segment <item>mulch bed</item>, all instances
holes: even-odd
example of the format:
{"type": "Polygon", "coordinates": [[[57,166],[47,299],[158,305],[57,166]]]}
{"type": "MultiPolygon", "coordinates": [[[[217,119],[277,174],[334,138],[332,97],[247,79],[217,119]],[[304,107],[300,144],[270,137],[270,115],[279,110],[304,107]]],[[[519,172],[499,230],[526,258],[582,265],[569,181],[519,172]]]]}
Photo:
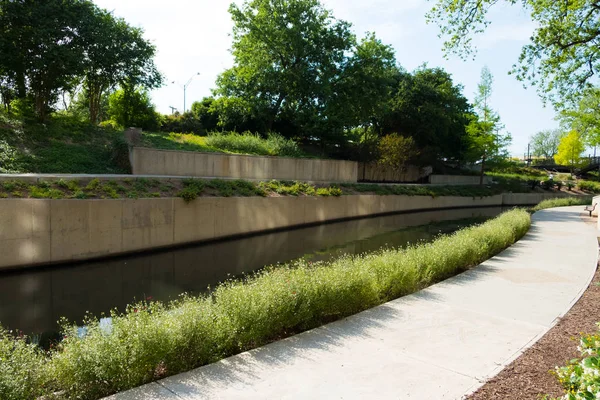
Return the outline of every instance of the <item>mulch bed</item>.
{"type": "Polygon", "coordinates": [[[596,323],[600,321],[600,268],[596,273],[592,282],[581,298],[565,316],[535,344],[472,395],[467,399],[478,400],[500,399],[504,400],[515,399],[539,399],[541,395],[549,394],[552,398],[564,395],[564,391],[555,376],[551,372],[557,366],[563,366],[572,359],[581,356],[577,350],[581,333],[595,333],[598,329],[596,323]]]}

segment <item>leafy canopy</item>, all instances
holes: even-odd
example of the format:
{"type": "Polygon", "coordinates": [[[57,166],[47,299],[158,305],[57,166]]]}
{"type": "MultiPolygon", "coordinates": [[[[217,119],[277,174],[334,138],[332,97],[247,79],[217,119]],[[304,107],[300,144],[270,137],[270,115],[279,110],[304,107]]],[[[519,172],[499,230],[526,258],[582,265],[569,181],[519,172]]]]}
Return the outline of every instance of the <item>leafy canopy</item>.
{"type": "Polygon", "coordinates": [[[558,153],[554,157],[555,162],[560,165],[564,165],[568,166],[572,169],[580,164],[582,154],[585,148],[584,144],[579,133],[573,130],[561,139],[558,149],[558,153]]]}
{"type": "Polygon", "coordinates": [[[559,108],[576,103],[582,93],[591,88],[597,83],[595,73],[600,66],[600,53],[598,47],[600,40],[600,6],[597,1],[585,0],[558,1],[552,0],[435,0],[435,5],[427,14],[428,21],[437,23],[445,40],[444,47],[446,54],[454,53],[464,58],[474,55],[473,36],[484,32],[491,21],[486,17],[491,8],[504,4],[521,6],[537,26],[531,38],[530,43],[524,46],[518,61],[512,71],[518,79],[538,87],[538,92],[544,100],[549,100],[559,108]]]}
{"type": "Polygon", "coordinates": [[[533,155],[539,157],[543,157],[547,159],[551,159],[558,152],[558,148],[563,132],[560,130],[554,129],[556,130],[547,130],[541,131],[537,133],[530,138],[531,144],[531,150],[533,155]]]}

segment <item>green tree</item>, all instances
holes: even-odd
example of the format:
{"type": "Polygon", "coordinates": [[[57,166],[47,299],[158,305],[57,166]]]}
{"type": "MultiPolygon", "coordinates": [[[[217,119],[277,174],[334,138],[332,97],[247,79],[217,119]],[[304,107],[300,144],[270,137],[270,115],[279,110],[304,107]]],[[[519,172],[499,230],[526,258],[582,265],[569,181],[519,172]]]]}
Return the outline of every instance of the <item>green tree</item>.
{"type": "Polygon", "coordinates": [[[600,52],[598,52],[598,42],[600,38],[600,7],[597,1],[585,0],[563,1],[543,0],[436,0],[436,4],[429,12],[427,18],[440,26],[441,33],[446,39],[444,46],[446,53],[456,53],[463,57],[474,55],[472,40],[474,35],[482,33],[490,23],[486,16],[491,8],[502,4],[519,5],[529,14],[531,19],[537,26],[529,43],[523,47],[518,63],[513,70],[519,80],[528,81],[537,87],[542,98],[551,100],[559,109],[570,103],[575,104],[582,94],[593,85],[596,73],[600,67],[600,52]]]}
{"type": "Polygon", "coordinates": [[[547,130],[541,131],[537,133],[530,138],[532,150],[533,155],[539,157],[544,157],[545,159],[549,159],[553,158],[558,151],[558,147],[563,133],[561,130],[556,129],[552,130],[547,130]]]}
{"type": "Polygon", "coordinates": [[[212,97],[205,97],[199,102],[194,102],[191,107],[191,112],[194,117],[198,119],[206,131],[213,131],[217,129],[219,121],[219,116],[218,111],[215,106],[215,99],[212,97]]]}
{"type": "Polygon", "coordinates": [[[480,184],[483,184],[483,179],[486,160],[492,157],[500,156],[510,143],[511,139],[510,135],[501,132],[504,128],[497,113],[493,111],[490,105],[490,100],[492,93],[493,76],[487,67],[483,67],[481,74],[481,80],[478,86],[475,98],[475,108],[477,112],[477,116],[472,118],[466,129],[468,137],[470,158],[473,160],[481,160],[480,184]]]}
{"type": "Polygon", "coordinates": [[[579,132],[586,143],[592,146],[600,145],[600,115],[598,111],[600,108],[600,89],[596,88],[588,91],[576,106],[562,111],[560,115],[561,122],[564,127],[579,132]]]}
{"type": "Polygon", "coordinates": [[[126,22],[99,8],[91,0],[50,0],[40,1],[18,0],[0,0],[0,84],[3,92],[32,103],[39,119],[44,120],[58,100],[60,94],[69,93],[73,96],[83,81],[89,104],[89,115],[92,122],[97,122],[103,95],[118,85],[127,83],[152,88],[161,84],[161,78],[152,61],[155,51],[154,46],[142,38],[142,31],[138,28],[132,28],[126,22]]]}
{"type": "Polygon", "coordinates": [[[418,155],[418,151],[414,139],[409,136],[407,137],[394,133],[381,138],[379,145],[379,152],[380,156],[379,163],[382,165],[388,166],[400,172],[404,171],[408,162],[418,155]]]}
{"type": "Polygon", "coordinates": [[[385,45],[376,37],[375,33],[367,33],[366,37],[357,44],[342,71],[339,80],[334,85],[336,96],[332,102],[330,114],[336,114],[346,127],[362,127],[366,130],[370,127],[381,130],[380,123],[390,104],[400,70],[397,66],[393,48],[389,45],[385,45]]]}
{"type": "Polygon", "coordinates": [[[469,117],[473,112],[468,100],[462,93],[463,89],[461,85],[454,84],[451,75],[440,68],[429,68],[422,66],[411,74],[404,71],[399,72],[396,77],[396,81],[392,98],[387,108],[383,107],[384,115],[381,123],[384,134],[395,132],[401,132],[414,138],[416,144],[421,150],[421,163],[433,163],[440,159],[465,160],[467,147],[465,126],[470,122],[469,117]]]}
{"type": "Polygon", "coordinates": [[[90,123],[98,123],[100,115],[103,95],[117,86],[127,84],[148,89],[159,87],[162,83],[162,77],[154,64],[155,46],[143,38],[143,30],[129,26],[123,19],[116,18],[108,11],[96,8],[92,14],[88,15],[81,28],[81,34],[85,44],[85,57],[83,61],[84,71],[84,84],[88,101],[90,123]]]}
{"type": "Polygon", "coordinates": [[[581,155],[585,148],[583,140],[578,132],[573,130],[563,137],[560,142],[558,149],[558,152],[554,157],[555,162],[560,165],[570,166],[571,172],[573,172],[574,168],[580,164],[581,160],[581,155]]]}
{"type": "Polygon", "coordinates": [[[229,10],[234,23],[232,52],[234,57],[234,67],[221,74],[217,80],[217,95],[238,98],[250,107],[251,116],[262,121],[263,130],[270,130],[275,120],[283,114],[291,115],[306,128],[316,128],[322,120],[316,118],[324,113],[331,98],[336,95],[332,85],[339,77],[347,56],[355,42],[354,35],[349,31],[350,23],[336,20],[317,0],[247,0],[240,6],[232,4],[229,10]]]}
{"type": "Polygon", "coordinates": [[[24,99],[29,90],[38,118],[43,120],[51,109],[51,105],[56,101],[59,92],[74,86],[83,69],[81,61],[85,52],[80,29],[85,18],[94,12],[95,6],[91,1],[75,0],[22,1],[0,0],[0,65],[0,71],[13,81],[19,98],[24,99]]]}
{"type": "Polygon", "coordinates": [[[147,91],[142,88],[135,88],[129,85],[124,85],[124,87],[114,92],[109,96],[108,107],[108,116],[120,125],[124,127],[138,127],[147,130],[156,130],[159,126],[159,117],[154,108],[147,91]]]}

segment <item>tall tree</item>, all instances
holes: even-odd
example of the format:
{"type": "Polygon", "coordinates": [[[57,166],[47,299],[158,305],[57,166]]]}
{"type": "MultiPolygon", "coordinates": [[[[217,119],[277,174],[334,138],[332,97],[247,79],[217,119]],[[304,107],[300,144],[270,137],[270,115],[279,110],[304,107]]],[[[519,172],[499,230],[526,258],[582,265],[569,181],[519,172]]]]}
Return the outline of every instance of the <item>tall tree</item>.
{"type": "Polygon", "coordinates": [[[558,153],[554,156],[555,162],[560,165],[564,165],[569,166],[572,173],[576,166],[580,164],[581,156],[585,147],[580,135],[578,132],[573,130],[563,137],[560,142],[558,149],[558,153]]]}
{"type": "Polygon", "coordinates": [[[529,14],[531,19],[537,26],[529,43],[523,47],[518,64],[512,69],[517,78],[537,86],[541,98],[551,100],[559,109],[568,104],[575,104],[584,92],[596,83],[596,73],[600,65],[600,53],[598,47],[600,40],[600,5],[597,1],[589,0],[558,1],[550,0],[435,0],[436,4],[428,14],[428,20],[435,22],[440,26],[441,33],[446,39],[444,46],[446,53],[456,53],[463,57],[474,55],[472,40],[474,35],[482,33],[490,23],[486,16],[490,9],[501,4],[519,5],[529,14]]]}
{"type": "Polygon", "coordinates": [[[414,138],[416,144],[421,150],[421,163],[431,163],[441,159],[449,159],[463,161],[466,155],[466,132],[465,127],[470,122],[469,117],[472,113],[472,108],[468,100],[463,94],[462,86],[454,83],[450,74],[440,68],[429,68],[423,65],[411,74],[403,71],[397,74],[393,96],[388,107],[383,109],[385,112],[381,122],[384,134],[396,132],[401,132],[414,138]]]}
{"type": "Polygon", "coordinates": [[[558,147],[563,133],[561,130],[556,129],[552,130],[547,130],[541,131],[537,133],[530,138],[532,148],[532,152],[534,156],[540,157],[544,157],[546,159],[552,159],[558,151],[558,147]]]}
{"type": "Polygon", "coordinates": [[[155,87],[160,84],[161,78],[152,61],[155,50],[151,44],[142,38],[142,30],[131,27],[124,21],[99,8],[90,0],[47,0],[43,1],[21,0],[0,0],[0,84],[5,88],[13,90],[19,99],[29,98],[33,102],[37,116],[43,120],[51,109],[61,93],[71,92],[85,80],[85,93],[89,96],[90,118],[96,123],[102,95],[118,84],[132,83],[136,86],[155,87]]]}
{"type": "Polygon", "coordinates": [[[497,113],[490,107],[490,100],[492,93],[493,76],[486,66],[482,68],[481,76],[481,80],[478,85],[475,100],[475,108],[477,112],[477,117],[472,118],[467,128],[467,132],[470,144],[470,154],[473,160],[481,160],[480,184],[483,184],[483,179],[486,160],[494,156],[500,155],[503,149],[510,144],[511,138],[509,134],[504,134],[501,132],[504,128],[497,113]]]}
{"type": "Polygon", "coordinates": [[[600,115],[598,111],[600,108],[600,89],[596,88],[588,91],[584,97],[580,100],[576,106],[562,111],[560,117],[562,123],[564,127],[579,132],[586,143],[592,146],[600,145],[600,115]]]}
{"type": "Polygon", "coordinates": [[[14,80],[18,97],[25,98],[28,86],[38,117],[43,120],[46,116],[61,89],[72,87],[83,71],[81,62],[84,52],[80,28],[87,15],[92,14],[95,7],[91,1],[81,0],[16,1],[8,0],[0,0],[0,26],[3,26],[0,42],[0,64],[4,65],[0,70],[10,71],[8,75],[14,80]]]}
{"type": "Polygon", "coordinates": [[[238,97],[250,105],[254,117],[260,117],[263,121],[265,130],[269,130],[279,116],[286,113],[291,114],[308,128],[319,124],[314,118],[324,113],[328,102],[335,94],[331,86],[339,77],[347,56],[355,42],[349,23],[337,20],[316,0],[247,0],[240,6],[232,4],[229,10],[234,23],[232,53],[234,57],[234,67],[224,72],[217,80],[217,95],[238,97]]]}
{"type": "Polygon", "coordinates": [[[96,9],[94,13],[90,14],[81,28],[81,34],[85,42],[84,75],[84,84],[88,98],[90,123],[98,123],[102,96],[119,85],[130,87],[142,87],[146,89],[157,88],[162,82],[162,77],[154,64],[155,46],[143,38],[143,30],[129,26],[123,19],[116,18],[106,10],[96,9]]]}

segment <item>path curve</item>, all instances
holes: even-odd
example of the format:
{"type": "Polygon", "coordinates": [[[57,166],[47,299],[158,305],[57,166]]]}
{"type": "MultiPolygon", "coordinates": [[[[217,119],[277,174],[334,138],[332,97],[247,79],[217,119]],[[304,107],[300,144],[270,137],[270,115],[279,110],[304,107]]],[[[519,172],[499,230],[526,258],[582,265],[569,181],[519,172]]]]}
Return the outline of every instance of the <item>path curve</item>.
{"type": "Polygon", "coordinates": [[[583,206],[545,210],[534,214],[532,227],[526,236],[513,246],[471,270],[421,291],[327,325],[212,364],[113,396],[110,400],[167,399],[367,399],[458,399],[472,392],[501,370],[548,331],[577,301],[593,277],[597,265],[598,246],[596,226],[584,221],[583,206]]]}

